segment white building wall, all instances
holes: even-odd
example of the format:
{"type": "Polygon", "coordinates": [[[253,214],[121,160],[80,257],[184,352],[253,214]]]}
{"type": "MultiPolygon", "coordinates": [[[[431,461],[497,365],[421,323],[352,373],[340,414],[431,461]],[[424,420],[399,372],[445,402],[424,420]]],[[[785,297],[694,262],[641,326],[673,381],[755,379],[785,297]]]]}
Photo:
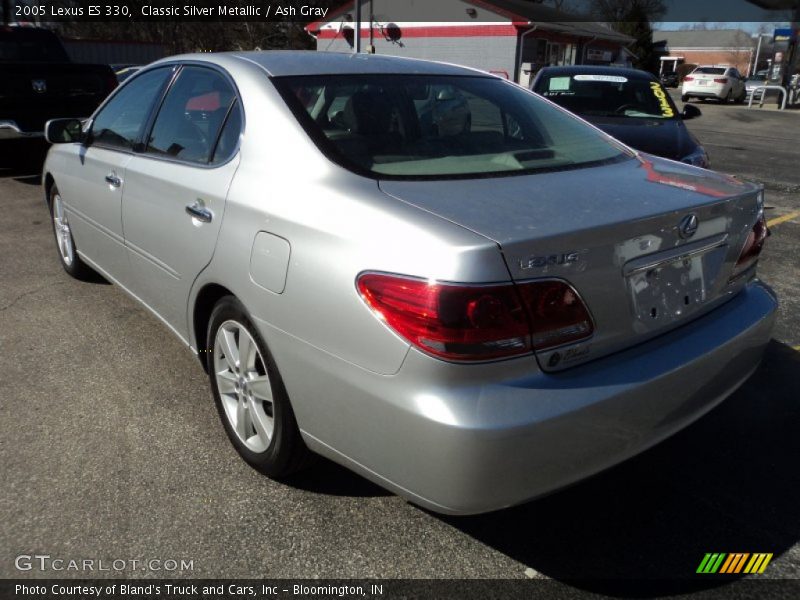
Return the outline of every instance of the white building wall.
{"type": "MultiPolygon", "coordinates": [[[[377,35],[374,43],[377,54],[432,60],[453,63],[502,75],[507,74],[509,78],[513,78],[515,67],[514,63],[517,49],[517,39],[513,36],[480,36],[464,38],[444,37],[402,37],[399,43],[390,42],[377,35]]],[[[339,36],[334,39],[317,39],[317,51],[352,52],[352,48],[343,37],[339,36]]],[[[369,43],[366,38],[362,42],[362,50],[366,50],[369,43]]]]}

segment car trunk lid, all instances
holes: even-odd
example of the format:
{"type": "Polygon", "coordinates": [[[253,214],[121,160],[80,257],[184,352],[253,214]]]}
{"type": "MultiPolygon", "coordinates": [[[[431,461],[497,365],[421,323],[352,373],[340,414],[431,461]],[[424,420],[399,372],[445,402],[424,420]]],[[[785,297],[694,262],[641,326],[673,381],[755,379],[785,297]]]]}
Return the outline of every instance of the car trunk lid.
{"type": "Polygon", "coordinates": [[[551,278],[563,279],[572,285],[586,304],[595,324],[592,338],[566,347],[536,352],[541,366],[547,370],[559,370],[632,346],[700,316],[737,292],[744,283],[728,283],[744,241],[757,217],[757,187],[726,176],[641,154],[639,158],[608,166],[501,178],[439,181],[380,181],[383,192],[472,230],[498,243],[514,282],[551,278]]]}
{"type": "Polygon", "coordinates": [[[690,82],[693,80],[695,84],[700,86],[707,85],[712,85],[715,83],[714,79],[721,79],[726,78],[724,69],[721,69],[719,73],[703,73],[695,72],[690,74],[689,77],[691,77],[690,82]]]}

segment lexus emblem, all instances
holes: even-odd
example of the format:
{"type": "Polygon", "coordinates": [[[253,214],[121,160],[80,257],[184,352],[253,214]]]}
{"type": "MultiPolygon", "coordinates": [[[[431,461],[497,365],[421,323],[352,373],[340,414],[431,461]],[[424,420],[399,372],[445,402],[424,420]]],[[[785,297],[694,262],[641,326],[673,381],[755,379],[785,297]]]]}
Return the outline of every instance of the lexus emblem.
{"type": "Polygon", "coordinates": [[[697,216],[695,214],[691,214],[684,217],[678,225],[678,230],[679,236],[683,239],[688,239],[694,236],[697,231],[699,223],[697,216]]]}
{"type": "Polygon", "coordinates": [[[42,93],[46,92],[47,88],[46,80],[42,79],[35,79],[31,81],[33,91],[38,93],[42,93]]]}

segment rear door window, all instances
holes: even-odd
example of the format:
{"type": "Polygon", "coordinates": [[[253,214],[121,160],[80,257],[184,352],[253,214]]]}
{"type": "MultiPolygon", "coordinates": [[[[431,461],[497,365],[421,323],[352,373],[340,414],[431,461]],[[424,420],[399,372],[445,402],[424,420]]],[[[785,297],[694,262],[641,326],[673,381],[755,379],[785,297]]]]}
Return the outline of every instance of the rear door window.
{"type": "Polygon", "coordinates": [[[227,117],[224,125],[218,139],[217,144],[212,157],[211,164],[219,164],[225,162],[235,153],[242,128],[242,114],[239,102],[235,101],[227,117]]]}
{"type": "Polygon", "coordinates": [[[194,163],[203,164],[209,163],[222,125],[236,97],[235,91],[222,74],[212,69],[191,66],[183,68],[168,93],[159,111],[148,139],[146,152],[151,155],[194,163]]]}

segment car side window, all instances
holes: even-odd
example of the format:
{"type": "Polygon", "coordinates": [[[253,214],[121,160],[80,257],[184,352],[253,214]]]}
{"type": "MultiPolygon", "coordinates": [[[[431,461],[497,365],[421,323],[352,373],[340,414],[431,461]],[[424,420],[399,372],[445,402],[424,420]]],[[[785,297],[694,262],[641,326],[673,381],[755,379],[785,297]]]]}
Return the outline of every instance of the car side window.
{"type": "Polygon", "coordinates": [[[242,128],[242,115],[240,105],[238,101],[234,101],[234,105],[232,106],[221,131],[211,160],[211,164],[220,164],[228,160],[235,152],[242,128]]]}
{"type": "Polygon", "coordinates": [[[154,103],[161,94],[172,73],[172,67],[163,67],[144,73],[133,79],[119,90],[94,118],[91,130],[91,143],[130,151],[140,139],[154,103]]]}
{"type": "Polygon", "coordinates": [[[222,74],[209,68],[189,66],[183,68],[167,95],[158,113],[148,140],[146,152],[152,155],[171,158],[198,164],[208,164],[220,130],[232,104],[236,99],[235,91],[222,74]]]}

